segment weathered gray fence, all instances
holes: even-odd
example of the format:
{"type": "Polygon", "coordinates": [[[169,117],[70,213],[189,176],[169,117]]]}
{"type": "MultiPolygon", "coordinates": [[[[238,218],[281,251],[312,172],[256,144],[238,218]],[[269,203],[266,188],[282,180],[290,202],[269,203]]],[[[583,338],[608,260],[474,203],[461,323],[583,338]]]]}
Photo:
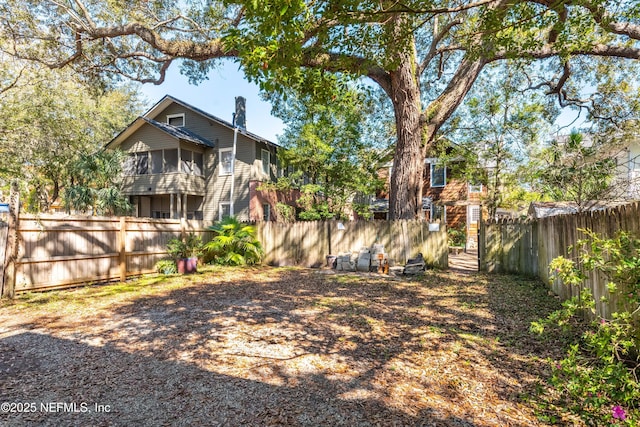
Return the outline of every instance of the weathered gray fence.
{"type": "MultiPolygon", "coordinates": [[[[482,224],[480,232],[480,269],[489,272],[519,274],[538,277],[549,284],[549,264],[555,257],[562,256],[576,257],[575,251],[567,252],[568,247],[573,246],[581,239],[587,237],[578,229],[588,229],[602,236],[613,237],[616,231],[622,230],[640,235],[640,202],[604,210],[568,215],[560,215],[534,220],[501,220],[482,224]]],[[[607,291],[605,278],[600,275],[590,274],[587,283],[597,302],[597,309],[600,314],[606,316],[618,303],[607,291]],[[599,299],[604,296],[609,299],[609,303],[603,304],[599,299]]],[[[552,285],[553,290],[564,299],[570,298],[575,291],[556,281],[552,285]]]]}
{"type": "MultiPolygon", "coordinates": [[[[204,221],[113,217],[42,215],[20,215],[17,227],[18,244],[11,289],[18,292],[66,287],[82,283],[113,280],[124,280],[129,276],[152,272],[157,261],[167,256],[166,244],[171,238],[193,232],[202,235],[205,242],[211,238],[212,232],[207,229],[213,223],[204,221]]],[[[281,224],[273,222],[256,223],[258,236],[265,249],[266,263],[276,265],[320,266],[325,264],[327,255],[368,247],[376,243],[383,244],[392,259],[401,264],[421,251],[428,264],[447,268],[447,238],[445,230],[429,231],[427,222],[403,221],[345,222],[341,228],[337,222],[324,222],[301,222],[290,224],[281,224]]]]}
{"type": "Polygon", "coordinates": [[[437,231],[430,231],[428,223],[421,221],[400,220],[398,221],[363,221],[343,222],[333,221],[299,222],[288,224],[272,222],[257,223],[258,236],[264,247],[266,255],[265,263],[276,265],[293,265],[320,266],[325,264],[327,255],[335,255],[346,252],[357,251],[364,247],[370,247],[374,244],[383,244],[391,260],[398,264],[404,264],[410,258],[422,253],[427,264],[447,269],[448,259],[447,232],[443,228],[437,231]]]}
{"type": "Polygon", "coordinates": [[[129,276],[153,271],[156,262],[167,256],[166,243],[172,238],[187,232],[206,233],[206,224],[202,221],[135,218],[127,217],[113,217],[30,215],[21,215],[18,226],[19,242],[16,266],[15,291],[58,288],[81,283],[112,280],[124,280],[129,276]]]}

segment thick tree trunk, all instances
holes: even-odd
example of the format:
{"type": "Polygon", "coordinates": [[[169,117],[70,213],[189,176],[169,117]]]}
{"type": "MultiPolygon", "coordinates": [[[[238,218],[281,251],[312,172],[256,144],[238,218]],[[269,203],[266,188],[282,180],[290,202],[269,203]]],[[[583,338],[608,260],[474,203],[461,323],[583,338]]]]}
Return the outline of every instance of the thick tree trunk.
{"type": "Polygon", "coordinates": [[[398,69],[390,73],[391,83],[390,94],[393,105],[396,124],[397,141],[391,178],[389,214],[391,219],[415,219],[421,207],[422,179],[424,160],[422,153],[422,135],[420,93],[420,89],[415,67],[415,56],[409,52],[405,52],[398,69]]]}
{"type": "Polygon", "coordinates": [[[463,59],[449,84],[440,96],[429,105],[423,113],[421,106],[419,81],[417,73],[415,50],[408,50],[400,55],[397,69],[390,73],[390,86],[386,89],[394,107],[397,138],[393,168],[391,177],[389,209],[390,219],[409,219],[422,218],[422,193],[425,156],[435,140],[438,130],[453,113],[463,100],[486,63],[482,58],[473,60],[463,59]]]}

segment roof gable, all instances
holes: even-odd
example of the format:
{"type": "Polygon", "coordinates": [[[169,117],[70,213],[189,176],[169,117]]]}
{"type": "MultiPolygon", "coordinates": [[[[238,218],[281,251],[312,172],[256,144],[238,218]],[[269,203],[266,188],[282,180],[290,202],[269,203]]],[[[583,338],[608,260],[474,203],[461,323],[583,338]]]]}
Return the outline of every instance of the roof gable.
{"type": "Polygon", "coordinates": [[[142,119],[149,124],[162,131],[178,139],[190,142],[195,144],[213,148],[215,145],[214,143],[206,139],[183,127],[178,127],[170,125],[166,123],[163,123],[144,117],[142,119]]]}
{"type": "MultiPolygon", "coordinates": [[[[147,111],[142,117],[154,119],[163,111],[173,103],[178,104],[214,122],[231,130],[235,129],[234,128],[233,124],[209,113],[192,105],[178,99],[170,95],[166,95],[147,111]]],[[[276,147],[280,147],[279,145],[244,129],[238,128],[238,132],[243,135],[258,142],[261,142],[276,147]]]]}
{"type": "Polygon", "coordinates": [[[105,148],[110,148],[118,146],[137,131],[144,125],[149,125],[174,138],[192,143],[198,145],[208,147],[215,147],[214,143],[185,128],[182,128],[163,123],[144,117],[139,117],[128,126],[108,143],[105,146],[105,148]]]}

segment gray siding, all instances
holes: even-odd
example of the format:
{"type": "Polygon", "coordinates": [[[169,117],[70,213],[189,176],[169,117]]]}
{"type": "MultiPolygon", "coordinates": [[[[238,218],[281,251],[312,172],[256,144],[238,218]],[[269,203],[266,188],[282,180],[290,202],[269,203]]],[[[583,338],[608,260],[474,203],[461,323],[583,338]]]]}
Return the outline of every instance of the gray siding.
{"type": "MultiPolygon", "coordinates": [[[[249,220],[249,185],[252,175],[252,169],[255,158],[255,142],[238,132],[236,151],[234,192],[234,214],[241,220],[249,220]]],[[[212,157],[211,167],[214,172],[207,177],[207,196],[204,209],[204,219],[218,220],[220,202],[230,202],[231,176],[220,175],[219,150],[233,147],[233,130],[221,128],[227,132],[222,132],[216,149],[211,150],[215,153],[212,157]]]]}
{"type": "MultiPolygon", "coordinates": [[[[182,193],[205,196],[205,178],[201,176],[187,175],[180,173],[170,173],[166,174],[149,174],[124,177],[123,190],[125,194],[134,195],[148,195],[159,194],[182,193]]],[[[161,149],[172,149],[179,148],[201,153],[205,155],[204,163],[206,164],[206,153],[204,147],[189,143],[182,142],[179,146],[178,140],[148,124],[145,124],[119,146],[125,152],[144,152],[161,149]]]]}
{"type": "Polygon", "coordinates": [[[193,132],[217,145],[216,140],[221,140],[228,137],[228,133],[232,131],[216,122],[208,119],[200,114],[180,105],[181,104],[172,103],[172,104],[155,116],[150,118],[162,123],[166,123],[167,119],[167,115],[181,114],[185,113],[185,127],[193,132]]]}
{"type": "MultiPolygon", "coordinates": [[[[202,207],[204,221],[217,221],[219,216],[220,203],[230,201],[231,176],[220,176],[219,155],[220,148],[229,148],[233,147],[234,131],[227,127],[179,104],[173,103],[150,118],[166,124],[168,115],[184,114],[186,128],[215,144],[215,148],[205,148],[182,142],[180,148],[204,153],[204,178],[180,174],[148,175],[127,178],[126,193],[144,195],[167,193],[185,193],[203,196],[202,207]]],[[[236,152],[234,193],[234,214],[241,220],[248,220],[250,199],[249,184],[251,180],[263,181],[277,178],[275,149],[252,139],[238,132],[236,152]],[[271,172],[269,178],[262,172],[261,149],[268,149],[271,153],[271,172]]],[[[147,151],[164,148],[178,148],[178,140],[149,125],[144,125],[120,145],[122,149],[128,151],[147,151]]]]}
{"type": "Polygon", "coordinates": [[[263,181],[273,181],[277,179],[277,160],[276,162],[277,155],[276,148],[268,145],[262,142],[255,142],[256,152],[256,157],[254,160],[252,170],[252,180],[263,181]],[[270,171],[269,175],[265,175],[262,169],[262,150],[266,150],[270,152],[270,171]]]}
{"type": "Polygon", "coordinates": [[[204,196],[206,192],[205,187],[205,179],[202,177],[177,173],[170,173],[166,174],[153,174],[130,176],[126,176],[123,181],[123,193],[130,195],[147,195],[176,193],[197,195],[204,196]]]}
{"type": "Polygon", "coordinates": [[[178,141],[173,137],[152,126],[145,124],[133,134],[120,144],[119,148],[124,151],[129,152],[136,152],[163,149],[178,148],[178,141]]]}

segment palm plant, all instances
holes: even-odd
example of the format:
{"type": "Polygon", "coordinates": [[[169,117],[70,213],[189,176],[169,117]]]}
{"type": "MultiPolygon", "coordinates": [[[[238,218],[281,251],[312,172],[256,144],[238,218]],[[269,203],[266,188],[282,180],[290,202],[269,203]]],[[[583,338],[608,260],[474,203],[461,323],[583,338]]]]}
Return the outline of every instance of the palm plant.
{"type": "Polygon", "coordinates": [[[213,257],[214,262],[225,265],[252,265],[261,263],[264,253],[261,243],[257,240],[255,227],[247,224],[243,224],[234,217],[228,217],[208,228],[216,233],[215,237],[205,245],[205,250],[209,251],[213,257]]]}

